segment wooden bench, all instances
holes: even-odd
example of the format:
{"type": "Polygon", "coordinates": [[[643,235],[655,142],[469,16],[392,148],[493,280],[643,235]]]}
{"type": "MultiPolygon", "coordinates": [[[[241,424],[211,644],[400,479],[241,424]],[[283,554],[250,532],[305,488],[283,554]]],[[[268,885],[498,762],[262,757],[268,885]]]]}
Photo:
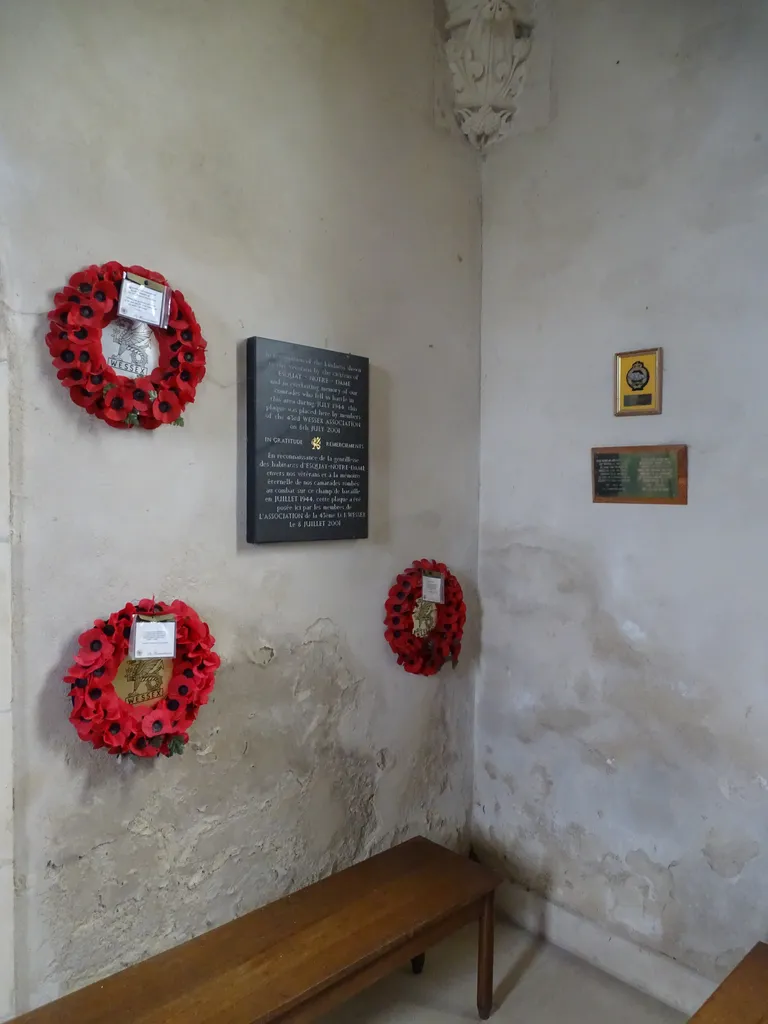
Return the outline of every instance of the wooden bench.
{"type": "Polygon", "coordinates": [[[760,942],[725,980],[691,1020],[689,1024],[768,1024],[768,945],[760,942]]]}
{"type": "Polygon", "coordinates": [[[494,892],[500,880],[494,872],[420,837],[405,843],[210,932],[16,1019],[21,1024],[222,1024],[256,1024],[309,1021],[410,961],[416,974],[424,967],[424,951],[470,921],[479,920],[478,1009],[482,1020],[490,1017],[493,989],[494,892]]]}

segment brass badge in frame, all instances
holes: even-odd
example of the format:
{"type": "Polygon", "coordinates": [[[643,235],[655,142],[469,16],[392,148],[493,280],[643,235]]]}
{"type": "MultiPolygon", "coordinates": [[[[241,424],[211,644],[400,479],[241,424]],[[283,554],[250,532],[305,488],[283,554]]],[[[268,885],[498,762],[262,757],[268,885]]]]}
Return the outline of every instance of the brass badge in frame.
{"type": "Polygon", "coordinates": [[[660,414],[662,410],[662,348],[651,349],[619,353],[615,355],[614,410],[615,416],[660,414]]]}

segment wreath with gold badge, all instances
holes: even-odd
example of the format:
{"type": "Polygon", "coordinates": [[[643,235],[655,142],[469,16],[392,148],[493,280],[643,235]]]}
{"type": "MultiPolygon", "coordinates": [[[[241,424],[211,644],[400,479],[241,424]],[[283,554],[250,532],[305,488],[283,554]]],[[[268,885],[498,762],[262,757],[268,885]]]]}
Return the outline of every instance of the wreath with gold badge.
{"type": "Polygon", "coordinates": [[[112,754],[132,754],[142,757],[170,756],[182,752],[189,739],[188,730],[212,692],[220,659],[213,649],[215,641],[208,627],[191,607],[178,600],[169,604],[146,598],[135,605],[130,603],[104,620],[100,619],[79,637],[79,649],[64,681],[69,686],[72,708],[70,719],[81,739],[112,754]],[[146,621],[175,619],[175,658],[132,660],[128,657],[132,629],[137,619],[146,621]]]}
{"type": "Polygon", "coordinates": [[[164,276],[137,266],[125,267],[114,261],[101,265],[92,265],[73,275],[63,290],[56,294],[54,308],[47,314],[50,321],[46,342],[60,381],[68,389],[71,401],[110,426],[121,429],[139,426],[151,430],[168,423],[182,426],[184,408],[195,400],[196,388],[205,375],[205,340],[192,310],[181,292],[170,289],[164,276]],[[166,309],[167,325],[162,327],[117,317],[118,295],[126,273],[148,286],[170,292],[166,309]],[[105,357],[103,343],[106,330],[117,356],[105,357]]]}
{"type": "Polygon", "coordinates": [[[428,676],[436,674],[449,659],[456,668],[461,648],[463,630],[466,620],[466,607],[461,586],[456,578],[443,563],[422,558],[397,576],[395,584],[391,587],[385,606],[385,637],[398,662],[408,673],[428,676]],[[423,594],[424,573],[443,578],[443,602],[425,600],[423,594]]]}

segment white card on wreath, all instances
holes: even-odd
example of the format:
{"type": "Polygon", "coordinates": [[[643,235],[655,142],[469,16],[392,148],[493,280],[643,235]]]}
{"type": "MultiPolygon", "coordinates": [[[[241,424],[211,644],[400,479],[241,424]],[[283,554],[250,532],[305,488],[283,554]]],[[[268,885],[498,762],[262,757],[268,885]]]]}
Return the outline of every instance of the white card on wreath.
{"type": "Polygon", "coordinates": [[[422,596],[423,600],[438,604],[442,604],[445,600],[444,593],[444,586],[445,582],[443,574],[437,573],[423,572],[422,577],[422,596]]]}
{"type": "Polygon", "coordinates": [[[117,312],[118,316],[136,320],[163,328],[167,327],[170,304],[170,288],[150,279],[146,279],[125,270],[123,275],[117,312]]]}
{"type": "Polygon", "coordinates": [[[131,633],[129,648],[129,658],[134,660],[174,658],[176,650],[176,620],[160,620],[144,621],[138,618],[134,622],[131,633]]]}

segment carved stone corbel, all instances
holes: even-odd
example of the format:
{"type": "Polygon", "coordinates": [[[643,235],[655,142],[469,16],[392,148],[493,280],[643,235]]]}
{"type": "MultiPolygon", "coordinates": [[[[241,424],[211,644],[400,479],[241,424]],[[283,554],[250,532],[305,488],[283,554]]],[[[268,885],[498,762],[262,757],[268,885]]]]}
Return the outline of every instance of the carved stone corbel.
{"type": "Polygon", "coordinates": [[[481,151],[504,138],[510,133],[525,75],[527,61],[530,55],[535,31],[535,0],[440,0],[439,9],[444,25],[439,26],[453,87],[453,111],[459,128],[475,149],[481,151]]]}

